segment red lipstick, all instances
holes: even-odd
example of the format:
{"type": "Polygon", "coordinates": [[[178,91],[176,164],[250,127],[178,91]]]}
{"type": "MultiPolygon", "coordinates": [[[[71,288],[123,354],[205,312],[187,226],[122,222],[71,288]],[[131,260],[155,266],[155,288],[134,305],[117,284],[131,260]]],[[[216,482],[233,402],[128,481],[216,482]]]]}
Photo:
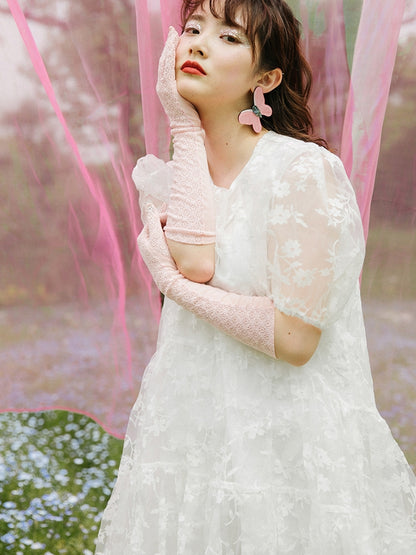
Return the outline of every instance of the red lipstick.
{"type": "Polygon", "coordinates": [[[204,70],[198,63],[193,61],[187,60],[181,67],[182,72],[198,75],[206,75],[205,71],[204,70]]]}

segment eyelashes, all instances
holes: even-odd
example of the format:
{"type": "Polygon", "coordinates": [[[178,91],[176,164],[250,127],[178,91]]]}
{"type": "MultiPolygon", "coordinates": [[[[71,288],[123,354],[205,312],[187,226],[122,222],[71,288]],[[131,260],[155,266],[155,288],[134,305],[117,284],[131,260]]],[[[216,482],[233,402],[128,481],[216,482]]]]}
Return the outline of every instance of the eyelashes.
{"type": "Polygon", "coordinates": [[[242,33],[236,30],[237,29],[229,28],[231,29],[226,29],[222,31],[220,36],[223,38],[230,38],[234,40],[228,41],[227,42],[240,44],[242,46],[250,47],[250,44],[246,36],[242,33]]]}
{"type": "MultiPolygon", "coordinates": [[[[241,46],[250,48],[251,46],[249,41],[245,34],[241,32],[234,28],[223,28],[219,33],[219,38],[230,44],[241,45],[241,46]]],[[[184,27],[183,35],[197,35],[201,33],[202,27],[199,21],[190,19],[184,27]]]]}
{"type": "Polygon", "coordinates": [[[192,34],[196,34],[201,32],[201,25],[196,21],[192,21],[192,20],[188,22],[187,22],[184,28],[184,35],[185,33],[192,34]],[[192,31],[196,31],[196,33],[195,33],[192,31]]]}

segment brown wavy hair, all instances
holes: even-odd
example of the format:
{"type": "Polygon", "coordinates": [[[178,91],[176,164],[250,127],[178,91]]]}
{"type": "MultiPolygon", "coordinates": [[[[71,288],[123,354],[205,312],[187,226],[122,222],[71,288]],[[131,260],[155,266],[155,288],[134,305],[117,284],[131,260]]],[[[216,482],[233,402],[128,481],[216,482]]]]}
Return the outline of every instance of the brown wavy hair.
{"type": "MultiPolygon", "coordinates": [[[[245,30],[251,45],[258,70],[265,72],[279,67],[284,74],[280,85],[265,95],[266,102],[273,108],[273,114],[269,117],[263,116],[261,121],[264,128],[285,135],[328,148],[326,141],[314,135],[312,118],[308,103],[312,82],[312,72],[309,64],[303,54],[300,42],[300,23],[284,0],[208,0],[211,13],[216,17],[224,20],[226,24],[232,26],[237,25],[235,16],[240,15],[245,23],[245,30]]],[[[183,26],[195,10],[204,3],[205,0],[182,0],[182,22],[183,26]]]]}

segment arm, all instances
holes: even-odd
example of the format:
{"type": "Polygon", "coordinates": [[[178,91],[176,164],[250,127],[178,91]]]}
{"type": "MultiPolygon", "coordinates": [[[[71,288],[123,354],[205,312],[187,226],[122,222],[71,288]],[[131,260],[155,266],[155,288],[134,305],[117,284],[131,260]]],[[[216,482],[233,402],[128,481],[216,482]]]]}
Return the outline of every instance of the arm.
{"type": "Polygon", "coordinates": [[[197,282],[208,282],[213,277],[215,261],[215,218],[213,188],[209,173],[204,141],[204,134],[198,114],[192,105],[180,96],[177,90],[175,76],[175,65],[176,49],[179,38],[175,30],[171,27],[159,64],[157,91],[165,111],[169,119],[174,148],[172,164],[173,170],[173,182],[171,186],[166,226],[165,230],[170,252],[180,271],[185,277],[197,282]]]}
{"type": "Polygon", "coordinates": [[[176,267],[170,255],[157,211],[150,205],[147,210],[147,224],[138,240],[140,251],[159,289],[169,298],[196,315],[241,342],[272,357],[284,360],[295,366],[301,366],[311,358],[319,342],[320,330],[296,317],[286,315],[275,308],[272,301],[267,297],[246,296],[228,292],[208,285],[193,282],[183,277],[176,267]]]}
{"type": "Polygon", "coordinates": [[[297,317],[288,315],[275,308],[274,313],[274,338],[275,350],[277,357],[295,366],[301,366],[307,363],[313,355],[317,348],[321,337],[321,330],[297,317]]]}
{"type": "Polygon", "coordinates": [[[269,297],[245,296],[227,292],[211,286],[193,283],[183,279],[170,258],[157,213],[152,215],[152,225],[147,226],[138,240],[142,255],[160,289],[179,304],[238,340],[272,357],[276,356],[296,366],[301,366],[311,358],[319,343],[321,331],[337,320],[356,287],[362,264],[364,250],[361,220],[354,193],[339,159],[310,145],[300,157],[296,158],[277,183],[268,217],[268,267],[269,297]]]}
{"type": "Polygon", "coordinates": [[[211,280],[214,274],[215,266],[215,244],[203,245],[184,244],[173,240],[167,239],[167,243],[170,253],[180,272],[183,276],[192,281],[199,283],[205,283],[211,280]]]}
{"type": "Polygon", "coordinates": [[[322,330],[338,319],[356,287],[362,264],[364,250],[361,220],[354,193],[341,162],[337,157],[315,145],[307,145],[302,148],[303,152],[291,161],[280,178],[273,182],[271,200],[267,218],[267,268],[268,290],[276,307],[284,313],[293,315],[322,330]]]}

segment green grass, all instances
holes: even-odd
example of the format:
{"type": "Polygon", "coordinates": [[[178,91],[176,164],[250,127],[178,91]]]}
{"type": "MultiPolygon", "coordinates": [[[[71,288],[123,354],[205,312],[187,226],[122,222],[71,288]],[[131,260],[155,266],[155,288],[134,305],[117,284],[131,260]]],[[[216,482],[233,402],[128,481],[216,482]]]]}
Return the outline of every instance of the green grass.
{"type": "Polygon", "coordinates": [[[114,484],[121,454],[122,442],[105,433],[97,424],[85,416],[61,411],[38,413],[0,414],[0,553],[22,555],[36,553],[54,555],[60,554],[89,555],[94,552],[94,541],[97,536],[102,513],[114,484]]]}

